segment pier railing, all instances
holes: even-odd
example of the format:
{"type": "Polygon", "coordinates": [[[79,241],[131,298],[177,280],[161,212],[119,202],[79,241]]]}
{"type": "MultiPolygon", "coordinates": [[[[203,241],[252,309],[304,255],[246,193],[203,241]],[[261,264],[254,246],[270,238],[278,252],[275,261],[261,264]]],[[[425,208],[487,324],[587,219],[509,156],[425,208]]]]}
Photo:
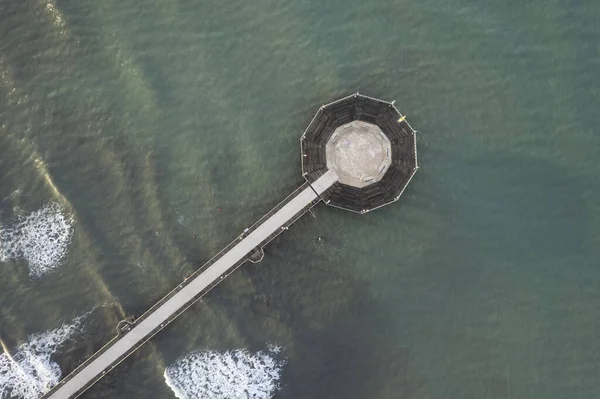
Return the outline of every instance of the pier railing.
{"type": "MultiPolygon", "coordinates": [[[[245,237],[254,231],[265,221],[276,213],[295,197],[306,189],[310,187],[309,183],[305,182],[244,231],[205,263],[191,274],[182,282],[164,296],[131,323],[132,327],[144,320],[161,306],[238,244],[245,237]]],[[[73,396],[76,397],[85,391],[108,373],[165,327],[173,320],[204,296],[244,263],[249,260],[252,255],[252,251],[230,267],[227,271],[201,291],[169,317],[166,321],[156,328],[142,340],[138,342],[117,359],[107,368],[91,380],[73,396]]],[[[114,337],[91,356],[80,364],[41,398],[47,398],[105,352],[129,331],[121,333],[114,337]]],[[[318,197],[310,202],[283,225],[259,244],[256,248],[262,251],[263,247],[288,228],[293,223],[321,201],[318,197]]]]}

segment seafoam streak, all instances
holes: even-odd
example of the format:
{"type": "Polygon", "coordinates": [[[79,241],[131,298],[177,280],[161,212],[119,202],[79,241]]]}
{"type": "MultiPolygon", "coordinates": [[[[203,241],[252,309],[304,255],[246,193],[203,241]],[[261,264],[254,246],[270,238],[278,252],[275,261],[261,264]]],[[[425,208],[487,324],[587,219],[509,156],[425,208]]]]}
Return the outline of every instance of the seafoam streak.
{"type": "Polygon", "coordinates": [[[270,345],[268,350],[251,353],[244,349],[239,349],[223,352],[208,350],[194,352],[178,360],[166,369],[164,375],[166,383],[172,390],[177,398],[182,399],[208,398],[215,399],[270,399],[280,387],[279,382],[284,361],[280,359],[280,347],[270,345]]]}

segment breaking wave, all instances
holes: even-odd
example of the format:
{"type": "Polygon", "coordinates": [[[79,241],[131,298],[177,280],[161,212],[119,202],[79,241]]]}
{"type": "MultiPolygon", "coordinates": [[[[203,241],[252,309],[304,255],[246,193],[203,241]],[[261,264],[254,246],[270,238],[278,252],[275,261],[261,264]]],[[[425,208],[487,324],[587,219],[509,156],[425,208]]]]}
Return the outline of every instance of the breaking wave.
{"type": "Polygon", "coordinates": [[[6,262],[11,259],[25,259],[29,266],[29,272],[31,276],[38,277],[51,271],[58,266],[61,260],[66,256],[73,232],[73,218],[66,215],[61,207],[55,203],[51,203],[38,210],[23,216],[19,216],[18,222],[6,228],[0,228],[0,261],[6,262]]]}
{"type": "Polygon", "coordinates": [[[268,350],[251,353],[244,349],[240,349],[224,352],[220,352],[208,350],[194,352],[178,360],[173,364],[166,368],[164,375],[166,383],[172,390],[178,399],[270,399],[280,387],[279,382],[282,368],[285,362],[279,358],[281,348],[270,345],[268,350]]]}
{"type": "Polygon", "coordinates": [[[61,376],[61,371],[57,363],[51,361],[51,356],[68,340],[82,330],[82,323],[85,316],[80,316],[69,324],[64,324],[59,328],[42,333],[37,333],[29,336],[26,342],[19,345],[12,356],[5,350],[0,356],[0,399],[16,398],[25,399],[37,399],[58,383],[61,376]]]}

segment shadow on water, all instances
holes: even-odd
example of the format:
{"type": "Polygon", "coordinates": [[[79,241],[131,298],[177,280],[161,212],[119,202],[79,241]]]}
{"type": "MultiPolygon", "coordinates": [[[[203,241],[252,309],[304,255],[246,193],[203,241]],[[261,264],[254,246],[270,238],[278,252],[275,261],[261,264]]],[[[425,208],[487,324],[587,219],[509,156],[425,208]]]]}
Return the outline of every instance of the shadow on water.
{"type": "MultiPolygon", "coordinates": [[[[171,364],[179,357],[204,348],[225,351],[241,347],[246,348],[252,352],[264,350],[267,343],[283,346],[282,356],[286,359],[280,389],[275,398],[326,398],[331,396],[348,398],[387,397],[392,393],[404,398],[426,398],[423,381],[412,366],[414,353],[410,343],[396,337],[389,319],[395,310],[369,296],[369,283],[354,277],[342,262],[320,252],[311,253],[300,250],[297,256],[292,254],[295,237],[287,235],[268,245],[268,257],[260,264],[246,264],[152,340],[157,343],[166,365],[171,364]]],[[[161,371],[150,365],[149,347],[145,346],[86,394],[83,398],[118,397],[143,397],[152,393],[156,397],[170,397],[170,392],[164,383],[161,371]]],[[[298,230],[310,227],[302,223],[298,230]]],[[[301,242],[305,247],[312,242],[301,242]]]]}
{"type": "Polygon", "coordinates": [[[288,252],[293,245],[288,242],[292,237],[286,240],[277,240],[268,247],[269,257],[260,264],[247,266],[240,271],[238,280],[247,280],[255,292],[242,296],[235,296],[236,282],[224,286],[212,301],[227,312],[252,349],[264,350],[266,341],[282,345],[286,361],[281,382],[282,390],[276,394],[276,398],[326,398],[334,396],[346,398],[385,397],[382,391],[391,387],[400,398],[423,398],[422,383],[411,368],[410,343],[394,341],[392,326],[387,320],[392,310],[369,296],[369,284],[352,276],[342,264],[326,255],[304,253],[291,259],[288,252]]]}
{"type": "Polygon", "coordinates": [[[392,386],[395,393],[401,398],[422,398],[422,382],[415,376],[410,364],[411,353],[409,349],[391,345],[386,348],[386,341],[382,341],[379,330],[387,328],[377,316],[376,304],[368,304],[363,296],[357,295],[350,300],[323,329],[311,330],[299,325],[295,329],[295,353],[291,355],[282,380],[283,391],[276,397],[285,398],[329,398],[333,395],[344,398],[387,397],[378,393],[387,386],[392,386]]]}
{"type": "Polygon", "coordinates": [[[145,345],[120,364],[117,368],[109,373],[88,390],[79,397],[83,399],[128,398],[172,398],[163,382],[162,372],[165,366],[161,361],[157,361],[157,356],[161,356],[156,351],[154,345],[145,345]]]}

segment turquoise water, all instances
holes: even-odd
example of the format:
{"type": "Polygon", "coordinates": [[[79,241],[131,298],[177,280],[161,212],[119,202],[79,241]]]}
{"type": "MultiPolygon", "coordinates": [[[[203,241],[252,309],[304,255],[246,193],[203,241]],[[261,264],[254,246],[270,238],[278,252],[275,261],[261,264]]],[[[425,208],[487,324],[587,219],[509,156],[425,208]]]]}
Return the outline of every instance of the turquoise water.
{"type": "Polygon", "coordinates": [[[268,246],[263,263],[243,267],[82,397],[93,398],[246,397],[234,389],[244,384],[260,398],[586,398],[599,397],[600,337],[600,182],[598,118],[600,3],[589,1],[550,2],[404,1],[351,2],[347,1],[246,2],[33,0],[0,2],[0,338],[6,352],[0,356],[0,397],[34,397],[113,336],[118,319],[142,312],[301,183],[299,137],[320,105],[356,91],[395,102],[417,131],[420,169],[399,202],[363,216],[320,206],[268,246]],[[197,388],[202,377],[213,391],[197,388]]]}

